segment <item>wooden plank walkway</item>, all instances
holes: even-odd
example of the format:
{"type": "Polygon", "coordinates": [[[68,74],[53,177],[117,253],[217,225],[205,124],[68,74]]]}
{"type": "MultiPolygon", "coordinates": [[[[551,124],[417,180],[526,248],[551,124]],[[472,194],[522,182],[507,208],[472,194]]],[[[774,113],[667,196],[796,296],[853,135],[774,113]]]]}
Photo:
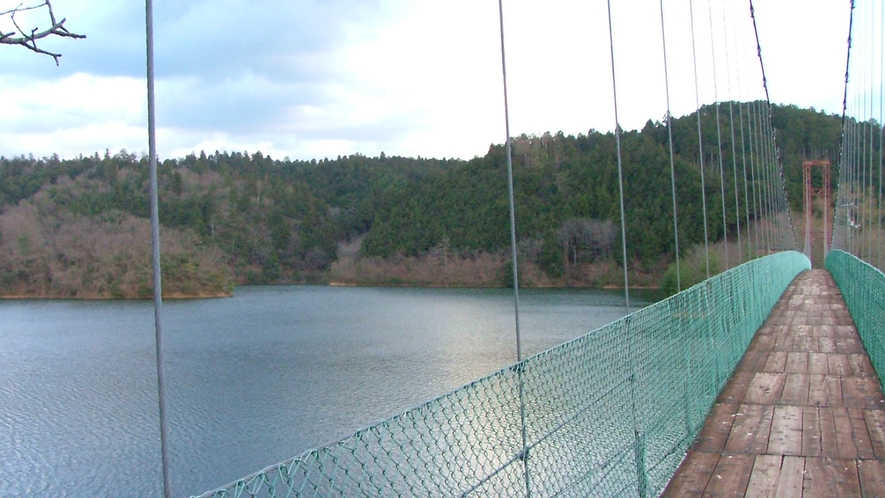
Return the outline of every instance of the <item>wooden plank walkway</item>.
{"type": "Polygon", "coordinates": [[[812,497],[885,496],[885,401],[882,390],[839,291],[826,270],[809,270],[799,275],[790,285],[764,324],[756,334],[736,371],[719,396],[690,452],[676,472],[663,495],[675,497],[706,496],[767,496],[812,497]]]}

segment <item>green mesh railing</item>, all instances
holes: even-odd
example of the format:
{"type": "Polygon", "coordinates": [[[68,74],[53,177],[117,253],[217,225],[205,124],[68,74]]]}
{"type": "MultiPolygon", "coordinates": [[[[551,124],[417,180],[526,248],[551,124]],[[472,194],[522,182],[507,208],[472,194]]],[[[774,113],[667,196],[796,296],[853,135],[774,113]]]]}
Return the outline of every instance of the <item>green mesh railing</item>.
{"type": "Polygon", "coordinates": [[[840,290],[873,366],[877,373],[881,382],[885,385],[885,379],[882,375],[885,362],[885,275],[877,268],[849,253],[839,250],[830,250],[825,261],[825,267],[831,274],[840,290]]]}
{"type": "Polygon", "coordinates": [[[312,450],[202,496],[207,497],[296,496],[649,496],[660,494],[692,443],[716,397],[739,362],[753,336],[792,279],[811,264],[799,252],[783,252],[749,262],[583,336],[546,351],[323,448],[312,450]],[[526,448],[522,442],[519,402],[519,384],[524,388],[526,448]]]}

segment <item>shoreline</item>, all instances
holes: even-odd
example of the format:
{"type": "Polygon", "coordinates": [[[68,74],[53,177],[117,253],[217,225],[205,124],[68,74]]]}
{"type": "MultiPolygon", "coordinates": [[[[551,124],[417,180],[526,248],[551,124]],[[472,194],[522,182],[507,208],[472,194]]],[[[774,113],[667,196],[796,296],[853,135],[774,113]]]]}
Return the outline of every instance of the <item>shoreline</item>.
{"type": "MultiPolygon", "coordinates": [[[[0,294],[0,301],[11,300],[46,300],[95,301],[152,301],[154,296],[146,297],[129,297],[125,296],[121,297],[107,296],[67,296],[47,294],[45,295],[23,294],[0,294]]],[[[185,295],[180,293],[176,293],[163,296],[163,300],[186,300],[209,299],[226,298],[234,296],[234,292],[227,292],[225,293],[203,293],[195,295],[185,295]]]]}
{"type": "MultiPolygon", "coordinates": [[[[296,283],[266,284],[261,285],[322,285],[330,287],[367,288],[428,288],[451,289],[511,289],[509,287],[465,285],[427,284],[411,284],[407,283],[393,284],[363,284],[351,282],[332,281],[327,283],[308,283],[304,282],[296,283]]],[[[83,296],[67,296],[48,294],[43,295],[27,294],[0,294],[0,301],[15,300],[59,300],[82,301],[152,301],[153,297],[141,297],[83,296]]],[[[235,292],[204,293],[189,295],[175,293],[164,295],[163,300],[173,301],[207,299],[217,299],[233,297],[235,292]]],[[[520,286],[520,289],[544,289],[548,290],[559,289],[605,290],[610,291],[625,290],[622,286],[605,285],[601,286],[580,286],[534,285],[532,286],[520,286]]],[[[630,290],[659,291],[661,287],[645,286],[630,286],[630,290]]]]}

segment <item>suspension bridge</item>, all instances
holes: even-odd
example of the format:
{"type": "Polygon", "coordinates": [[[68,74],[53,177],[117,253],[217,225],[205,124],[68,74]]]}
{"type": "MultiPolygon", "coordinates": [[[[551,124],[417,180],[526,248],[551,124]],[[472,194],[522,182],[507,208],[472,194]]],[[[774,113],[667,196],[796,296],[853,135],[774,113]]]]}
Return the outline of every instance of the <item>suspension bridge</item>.
{"type": "MultiPolygon", "coordinates": [[[[885,366],[885,342],[879,333],[885,320],[885,277],[882,273],[882,221],[883,7],[880,2],[845,2],[852,15],[847,34],[841,149],[835,158],[838,183],[833,197],[828,176],[815,188],[809,175],[805,183],[804,246],[800,252],[789,206],[752,1],[739,7],[733,2],[690,2],[679,8],[689,29],[674,30],[672,6],[660,1],[664,124],[669,134],[673,250],[678,294],[637,312],[630,309],[624,199],[618,104],[630,96],[619,95],[618,74],[632,61],[617,57],[626,27],[614,24],[608,3],[609,44],[619,189],[626,317],[531,358],[520,353],[518,270],[513,264],[517,356],[515,364],[322,448],[315,448],[201,496],[208,497],[281,496],[679,496],[725,493],[794,496],[885,494],[885,415],[879,374],[885,366]],[[693,87],[697,132],[697,171],[702,187],[689,195],[702,201],[706,281],[683,289],[680,267],[680,214],[688,199],[677,197],[670,89],[677,85],[693,87]],[[824,197],[823,236],[812,237],[812,201],[824,197]],[[688,47],[689,70],[671,68],[674,46],[688,47]],[[725,272],[711,271],[711,245],[721,243],[725,272]],[[824,269],[810,270],[815,241],[822,250],[824,269]]],[[[512,182],[503,2],[499,2],[504,107],[510,192],[512,260],[518,262],[512,182]]],[[[158,369],[166,494],[171,495],[165,452],[161,300],[156,298],[158,369]]],[[[151,7],[148,0],[148,54],[150,158],[154,186],[156,173],[153,115],[151,7]]],[[[155,287],[160,295],[158,243],[155,220],[155,287]]]]}

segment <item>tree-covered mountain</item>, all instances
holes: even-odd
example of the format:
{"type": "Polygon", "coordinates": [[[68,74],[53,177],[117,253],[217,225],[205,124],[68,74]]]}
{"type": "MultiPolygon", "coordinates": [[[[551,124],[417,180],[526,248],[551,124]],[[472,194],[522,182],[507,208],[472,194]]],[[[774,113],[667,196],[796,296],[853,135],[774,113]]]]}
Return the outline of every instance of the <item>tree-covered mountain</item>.
{"type": "MultiPolygon", "coordinates": [[[[330,278],[345,253],[350,260],[392,265],[418,261],[443,265],[484,256],[498,266],[506,263],[510,239],[505,146],[493,144],[486,155],[467,161],[358,155],[311,161],[278,160],[260,154],[217,152],[164,160],[159,167],[160,220],[169,246],[164,269],[176,294],[224,294],[236,283],[318,282],[330,278]]],[[[147,159],[124,151],[71,158],[0,157],[0,295],[105,296],[142,296],[151,293],[145,256],[150,242],[131,236],[142,231],[149,212],[147,159]]],[[[575,271],[593,262],[620,264],[620,250],[612,250],[621,235],[615,134],[591,130],[583,135],[516,136],[512,141],[517,226],[520,254],[548,286],[575,283],[575,271]]],[[[669,136],[664,123],[649,121],[642,129],[621,134],[628,258],[641,270],[650,271],[672,256],[673,234],[669,136]]],[[[713,242],[723,237],[719,156],[725,176],[728,232],[737,231],[738,220],[734,210],[734,173],[742,148],[753,147],[750,108],[762,113],[762,104],[720,104],[718,128],[713,105],[700,109],[709,235],[713,242]]],[[[789,106],[773,106],[772,115],[793,209],[801,203],[801,161],[808,158],[838,159],[841,117],[789,106]]],[[[703,241],[697,114],[672,120],[681,249],[703,241]]],[[[360,265],[350,264],[347,279],[359,281],[360,265]]],[[[745,188],[741,171],[736,187],[745,188]]]]}

